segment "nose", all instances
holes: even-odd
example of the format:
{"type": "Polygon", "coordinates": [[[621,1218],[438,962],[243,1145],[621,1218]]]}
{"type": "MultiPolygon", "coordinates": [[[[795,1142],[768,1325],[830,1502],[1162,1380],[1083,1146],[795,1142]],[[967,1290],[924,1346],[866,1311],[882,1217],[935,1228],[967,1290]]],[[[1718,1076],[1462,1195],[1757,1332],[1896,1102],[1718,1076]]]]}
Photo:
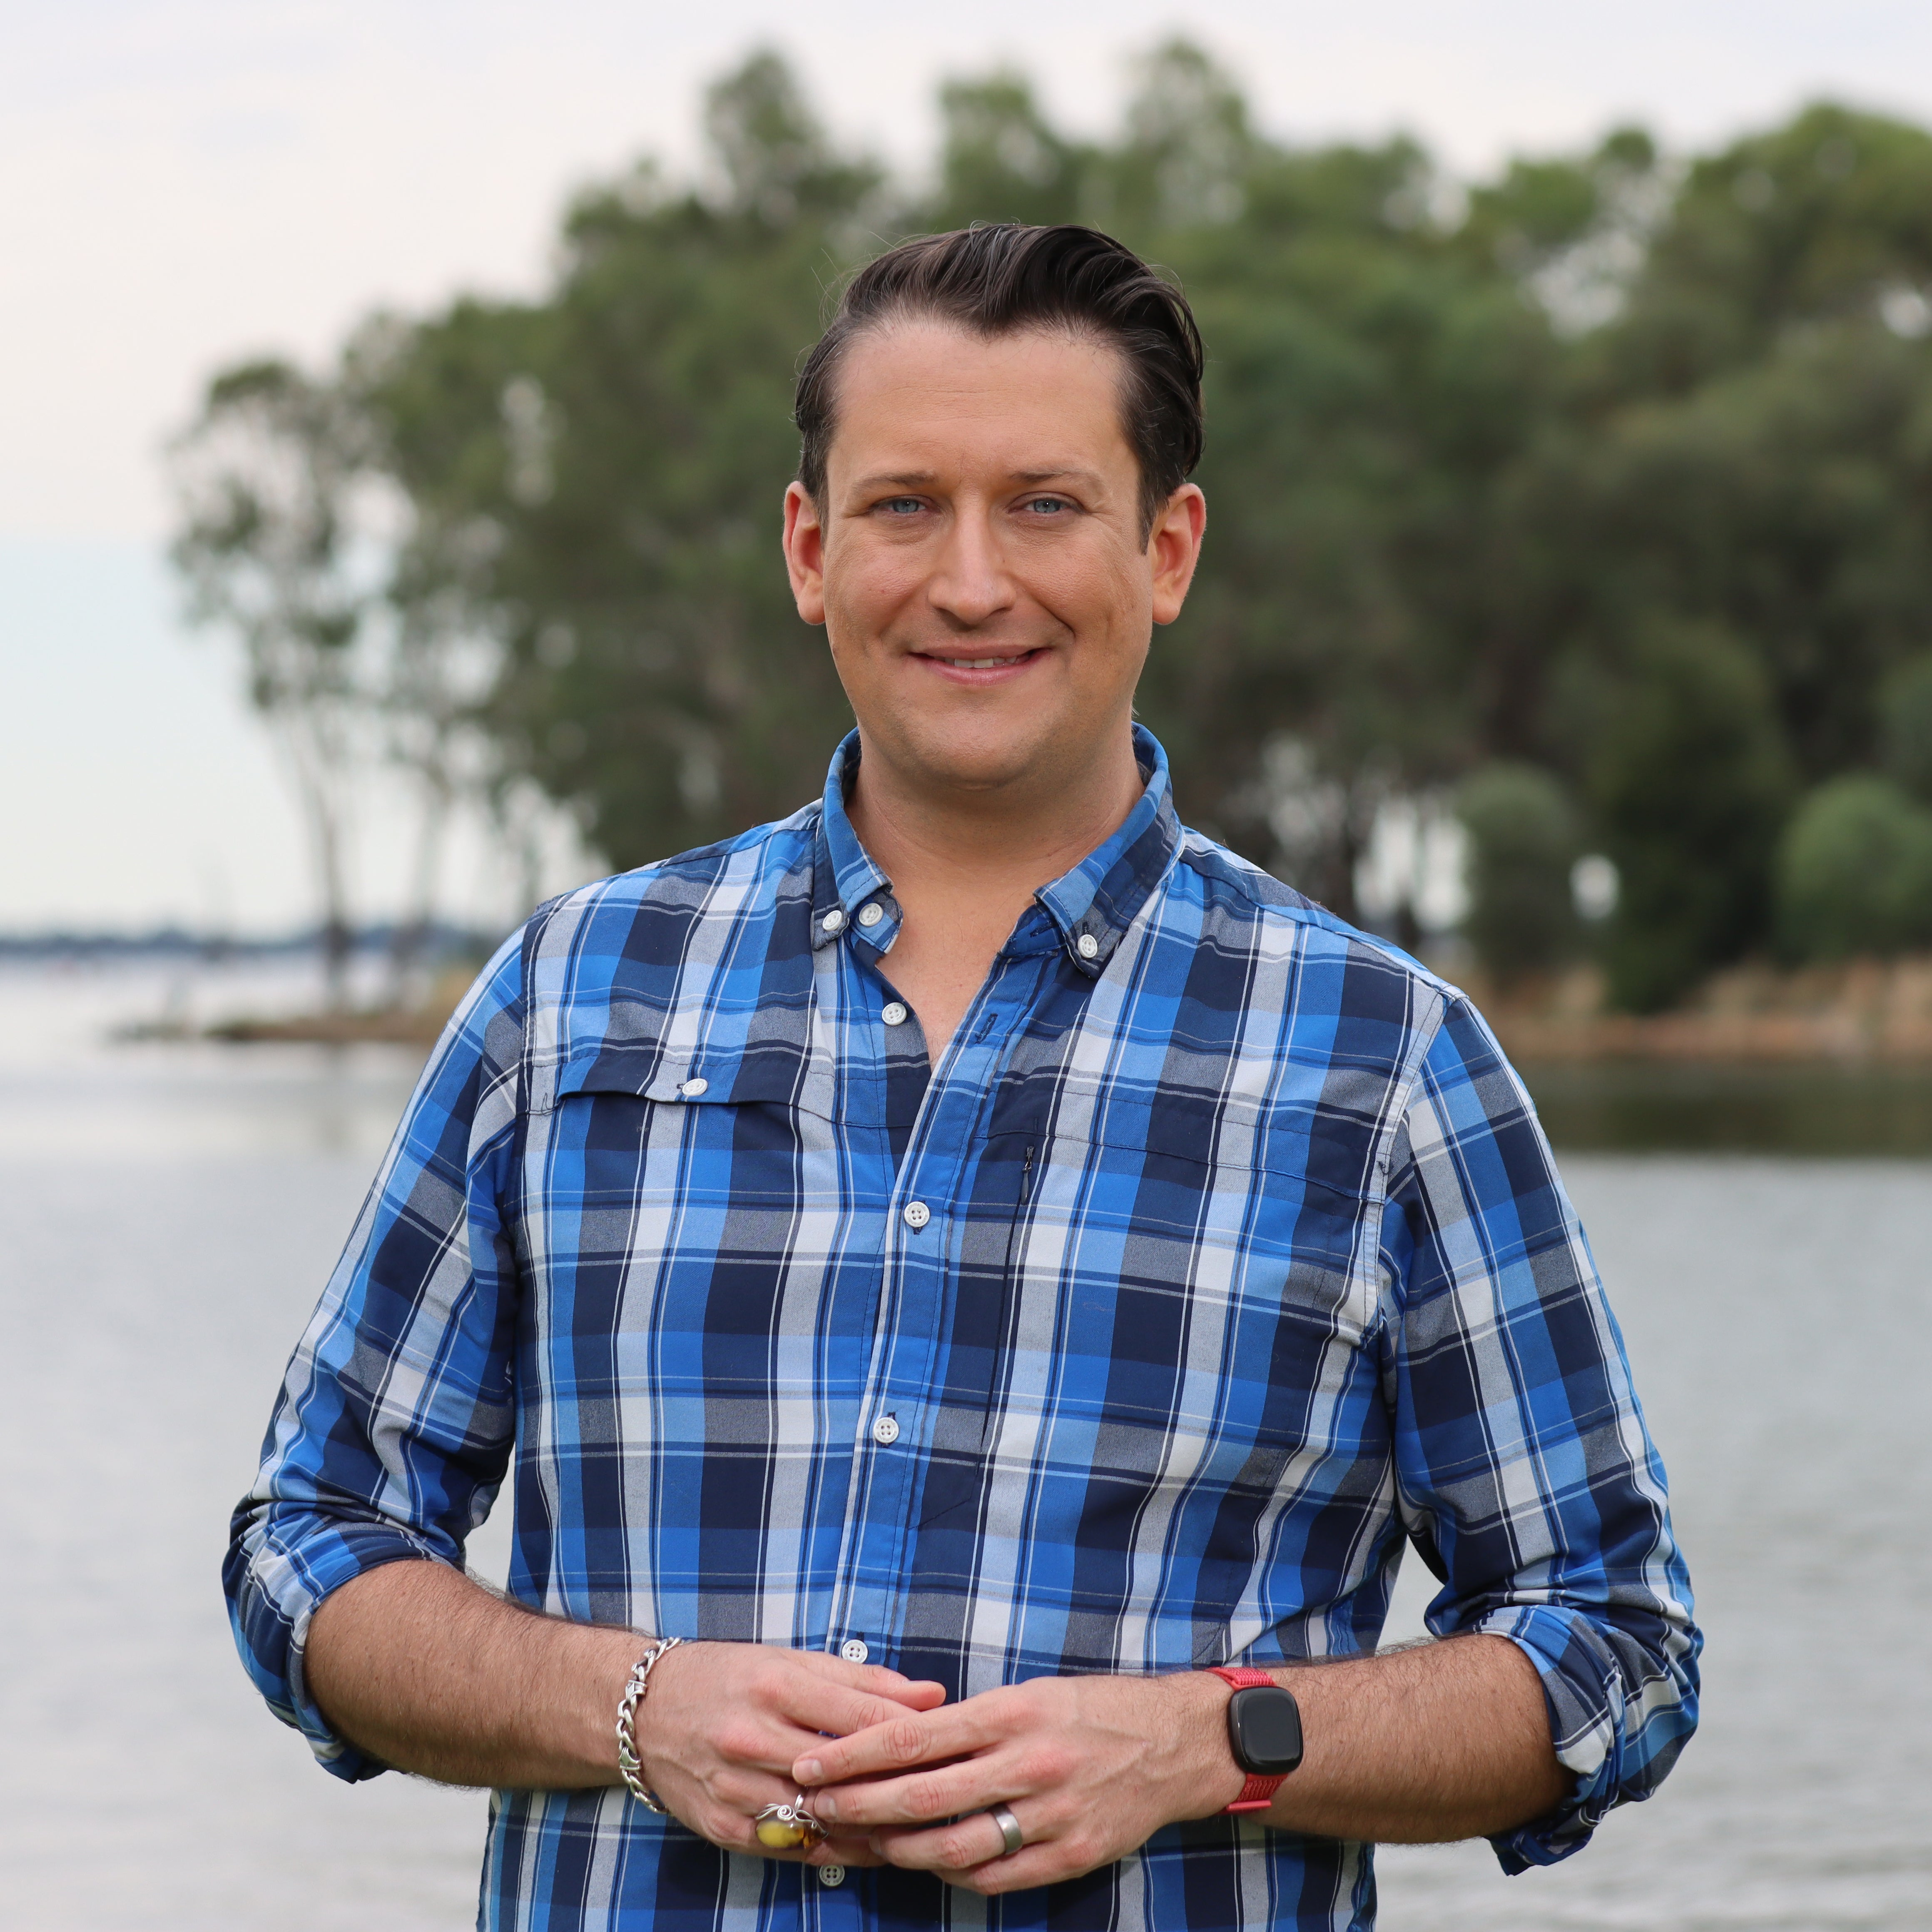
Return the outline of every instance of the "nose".
{"type": "Polygon", "coordinates": [[[1016,590],[1000,554],[990,505],[961,506],[956,511],[926,591],[932,606],[962,629],[980,627],[1015,604],[1016,590]]]}

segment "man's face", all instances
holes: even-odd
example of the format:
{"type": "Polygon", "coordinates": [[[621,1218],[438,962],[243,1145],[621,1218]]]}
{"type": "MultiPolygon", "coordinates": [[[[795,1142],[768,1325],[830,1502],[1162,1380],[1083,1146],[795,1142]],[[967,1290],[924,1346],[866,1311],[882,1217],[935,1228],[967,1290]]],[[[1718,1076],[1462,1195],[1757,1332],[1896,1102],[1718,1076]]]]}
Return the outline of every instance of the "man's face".
{"type": "Polygon", "coordinates": [[[798,608],[807,622],[825,622],[836,664],[868,743],[907,780],[946,790],[986,790],[1085,770],[1104,752],[1117,755],[1154,625],[1178,616],[1197,556],[1205,507],[1193,485],[1178,491],[1142,542],[1138,464],[1120,424],[1120,356],[1112,347],[1040,331],[987,339],[935,321],[911,321],[862,336],[851,345],[838,376],[837,417],[821,512],[795,484],[787,496],[785,547],[798,608]]]}

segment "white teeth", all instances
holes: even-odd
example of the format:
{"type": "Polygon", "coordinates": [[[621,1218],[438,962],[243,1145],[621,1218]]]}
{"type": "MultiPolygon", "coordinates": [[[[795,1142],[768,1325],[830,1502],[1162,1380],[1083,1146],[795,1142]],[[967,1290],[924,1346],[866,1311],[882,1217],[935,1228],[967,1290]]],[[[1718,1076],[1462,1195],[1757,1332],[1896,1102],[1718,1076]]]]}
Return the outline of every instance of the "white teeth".
{"type": "Polygon", "coordinates": [[[976,669],[995,668],[1008,661],[998,658],[946,658],[943,661],[956,668],[976,669]]]}

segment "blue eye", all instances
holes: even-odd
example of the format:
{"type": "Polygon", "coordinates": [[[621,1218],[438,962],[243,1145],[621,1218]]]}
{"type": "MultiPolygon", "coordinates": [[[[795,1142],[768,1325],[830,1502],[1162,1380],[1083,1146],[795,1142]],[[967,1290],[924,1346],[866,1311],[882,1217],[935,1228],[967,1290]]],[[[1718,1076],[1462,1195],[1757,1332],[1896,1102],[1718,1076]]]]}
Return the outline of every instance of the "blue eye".
{"type": "Polygon", "coordinates": [[[904,496],[885,500],[878,507],[891,514],[899,515],[916,513],[922,507],[920,500],[914,497],[904,496]]]}
{"type": "Polygon", "coordinates": [[[1036,512],[1059,513],[1070,507],[1065,500],[1053,496],[1042,496],[1028,500],[1026,507],[1028,510],[1036,512]]]}

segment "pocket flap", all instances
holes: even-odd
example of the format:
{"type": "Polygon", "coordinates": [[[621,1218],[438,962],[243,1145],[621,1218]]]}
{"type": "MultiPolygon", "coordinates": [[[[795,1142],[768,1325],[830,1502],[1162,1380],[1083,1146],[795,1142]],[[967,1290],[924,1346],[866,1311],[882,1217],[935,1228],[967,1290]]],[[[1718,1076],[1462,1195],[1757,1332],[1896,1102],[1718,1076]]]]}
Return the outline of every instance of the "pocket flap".
{"type": "Polygon", "coordinates": [[[668,1053],[655,1045],[646,1047],[608,1045],[570,1060],[559,1072],[554,1090],[556,1102],[573,1094],[622,1094],[656,1102],[690,1105],[771,1103],[815,1111],[807,1105],[808,1061],[794,1048],[776,1046],[752,1048],[737,1058],[668,1053]]]}

